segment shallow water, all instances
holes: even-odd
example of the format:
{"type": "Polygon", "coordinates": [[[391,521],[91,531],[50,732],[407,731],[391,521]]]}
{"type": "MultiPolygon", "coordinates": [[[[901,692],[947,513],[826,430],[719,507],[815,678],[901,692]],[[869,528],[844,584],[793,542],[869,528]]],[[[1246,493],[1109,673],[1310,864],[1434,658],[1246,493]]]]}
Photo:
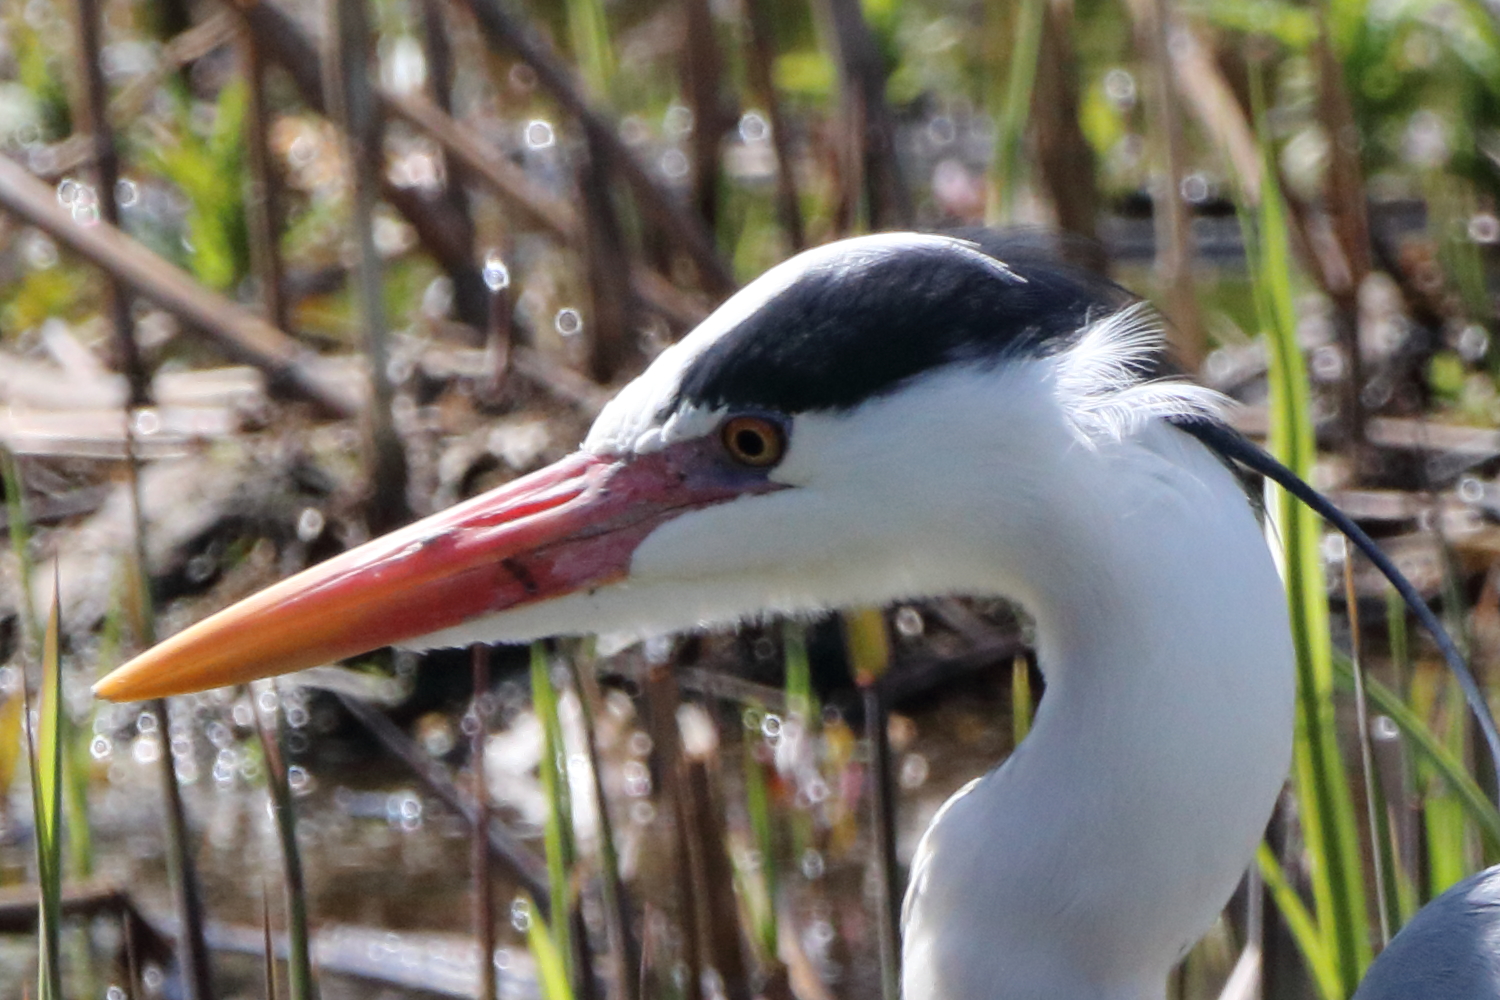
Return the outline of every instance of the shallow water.
{"type": "MultiPolygon", "coordinates": [[[[321,974],[325,997],[461,995],[474,974],[470,841],[464,822],[385,754],[315,734],[318,700],[284,695],[289,717],[303,719],[295,784],[299,839],[316,948],[340,969],[365,969],[393,982],[321,974]],[[432,992],[412,988],[412,982],[441,987],[432,992]]],[[[184,793],[214,943],[217,984],[223,997],[262,997],[260,954],[261,893],[269,891],[273,926],[281,926],[280,853],[244,699],[217,693],[175,703],[169,732],[185,782],[184,793]]],[[[875,995],[878,965],[865,868],[870,828],[859,768],[846,763],[830,771],[828,744],[852,739],[846,727],[834,726],[835,736],[811,742],[811,773],[784,760],[777,819],[812,833],[800,856],[777,859],[783,878],[782,917],[792,921],[803,952],[834,997],[875,995]]],[[[128,887],[139,907],[163,929],[174,925],[166,877],[158,775],[159,734],[118,709],[97,727],[91,814],[98,879],[128,887]]],[[[994,764],[1005,751],[1009,712],[998,699],[999,683],[968,685],[964,696],[893,718],[902,863],[934,811],[953,790],[994,764]]],[[[617,839],[633,895],[659,913],[674,913],[672,828],[640,766],[628,766],[650,744],[627,699],[610,699],[616,716],[600,726],[617,839]]],[[[733,853],[753,866],[740,766],[746,747],[766,737],[744,730],[741,708],[718,702],[684,717],[689,729],[709,723],[708,740],[717,744],[718,774],[733,853]]],[[[501,814],[532,835],[531,845],[542,850],[525,784],[534,779],[535,748],[528,748],[529,712],[508,705],[490,738],[490,776],[501,814]],[[521,758],[519,767],[504,766],[506,755],[521,758]]],[[[506,966],[503,995],[518,1000],[533,994],[529,959],[519,933],[503,919],[517,890],[497,864],[496,896],[501,912],[498,961],[506,966]]],[[[34,979],[34,943],[13,938],[0,941],[0,1000],[18,1000],[34,979]]],[[[16,880],[33,865],[29,830],[15,826],[0,848],[0,865],[16,880]]],[[[109,962],[99,961],[95,981],[74,979],[68,995],[107,997],[109,962]]],[[[100,918],[92,924],[96,951],[107,955],[120,935],[113,921],[100,918]]],[[[176,995],[170,975],[148,969],[148,995],[176,995]]],[[[10,816],[27,815],[30,793],[18,787],[10,816]]],[[[660,962],[679,953],[669,932],[660,962]]],[[[451,740],[431,739],[433,750],[451,746],[451,740]]],[[[864,757],[857,741],[849,761],[864,757]]],[[[785,744],[770,751],[786,758],[785,744]]]]}

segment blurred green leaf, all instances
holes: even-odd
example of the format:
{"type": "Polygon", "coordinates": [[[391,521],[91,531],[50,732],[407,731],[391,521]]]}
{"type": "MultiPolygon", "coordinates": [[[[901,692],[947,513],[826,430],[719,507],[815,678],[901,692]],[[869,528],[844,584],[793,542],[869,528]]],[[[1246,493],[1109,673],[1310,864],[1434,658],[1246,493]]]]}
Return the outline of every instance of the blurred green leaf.
{"type": "Polygon", "coordinates": [[[1208,4],[1191,5],[1188,9],[1203,16],[1216,26],[1246,33],[1269,36],[1289,48],[1299,51],[1306,49],[1318,37],[1317,17],[1312,9],[1275,0],[1214,0],[1208,4]]]}
{"type": "Polygon", "coordinates": [[[42,130],[41,141],[54,141],[64,138],[72,132],[71,111],[66,85],[68,77],[59,65],[63,54],[26,20],[22,4],[13,4],[4,22],[18,80],[38,103],[37,114],[42,130]]]}
{"type": "Polygon", "coordinates": [[[1317,922],[1287,878],[1278,861],[1268,845],[1263,842],[1257,848],[1256,862],[1263,879],[1284,920],[1306,961],[1315,986],[1322,1000],[1344,1000],[1346,994],[1343,989],[1336,961],[1330,950],[1325,936],[1317,922]]]}
{"type": "Polygon", "coordinates": [[[1450,402],[1457,402],[1462,394],[1467,374],[1465,364],[1457,352],[1449,350],[1435,352],[1429,361],[1427,375],[1429,388],[1438,396],[1450,402]]]}
{"type": "Polygon", "coordinates": [[[746,810],[760,862],[759,872],[744,872],[744,881],[749,882],[753,876],[759,875],[759,891],[747,891],[746,896],[752,914],[754,937],[764,956],[773,957],[777,954],[777,917],[775,905],[777,894],[778,869],[775,850],[775,836],[765,766],[756,755],[760,740],[750,738],[744,744],[746,810]]]}
{"type": "Polygon", "coordinates": [[[875,608],[857,608],[844,611],[841,616],[849,663],[857,684],[864,685],[873,683],[886,673],[890,664],[890,646],[883,613],[875,608]]]}
{"type": "MultiPolygon", "coordinates": [[[[527,908],[526,935],[528,947],[536,963],[538,978],[544,1000],[573,1000],[574,996],[564,955],[549,930],[548,923],[541,915],[532,899],[523,892],[521,899],[527,908]]],[[[558,918],[566,921],[566,916],[558,918]]]]}
{"type": "Polygon", "coordinates": [[[776,59],[774,73],[776,87],[790,96],[811,100],[826,100],[832,95],[836,79],[836,72],[832,62],[823,52],[810,50],[785,53],[776,59]]]}
{"type": "MultiPolygon", "coordinates": [[[[1470,818],[1475,822],[1494,851],[1500,852],[1500,813],[1468,772],[1461,758],[1443,743],[1422,720],[1422,716],[1402,699],[1399,694],[1377,680],[1367,676],[1364,681],[1367,696],[1376,709],[1391,719],[1400,731],[1411,743],[1420,758],[1427,762],[1455,794],[1470,818]]],[[[1347,659],[1340,657],[1335,662],[1341,689],[1352,692],[1351,668],[1347,659]]]]}
{"type": "Polygon", "coordinates": [[[280,693],[273,680],[271,689],[275,697],[275,720],[269,729],[257,713],[255,720],[266,771],[267,789],[283,860],[288,942],[287,970],[289,1000],[316,1000],[317,989],[311,966],[306,893],[300,849],[298,843],[296,813],[286,765],[281,750],[281,717],[280,693]]]}
{"type": "MultiPolygon", "coordinates": [[[[1334,719],[1332,650],[1321,548],[1322,530],[1318,516],[1284,491],[1276,488],[1272,513],[1282,542],[1283,566],[1297,667],[1297,698],[1292,769],[1300,802],[1299,816],[1310,857],[1309,874],[1317,919],[1342,984],[1352,990],[1371,958],[1357,820],[1334,719]]],[[[1248,253],[1268,350],[1271,413],[1270,450],[1293,472],[1308,480],[1316,456],[1307,370],[1298,340],[1289,231],[1266,116],[1266,105],[1259,64],[1252,64],[1252,98],[1264,183],[1258,194],[1259,210],[1246,227],[1248,253]]]]}
{"type": "Polygon", "coordinates": [[[533,703],[544,732],[543,752],[539,767],[541,781],[548,807],[544,830],[544,838],[551,896],[551,912],[557,951],[561,955],[569,977],[572,971],[572,949],[570,925],[571,875],[575,854],[571,818],[570,788],[556,692],[552,682],[544,643],[532,643],[530,660],[533,703]]]}
{"type": "Polygon", "coordinates": [[[81,319],[97,309],[97,298],[91,293],[91,286],[86,273],[62,261],[50,267],[28,270],[20,280],[8,289],[3,307],[0,311],[0,331],[15,333],[36,328],[50,317],[81,319]]]}
{"type": "Polygon", "coordinates": [[[1018,655],[1013,659],[1011,674],[1011,692],[1012,706],[1011,717],[1013,746],[1019,746],[1029,733],[1033,719],[1033,694],[1030,679],[1029,663],[1024,655],[1018,655]]]}
{"type": "Polygon", "coordinates": [[[60,739],[62,704],[60,655],[60,609],[56,580],[43,642],[42,673],[35,739],[28,744],[31,750],[32,794],[39,887],[39,943],[38,995],[41,1000],[62,1000],[60,957],[61,897],[61,793],[62,771],[60,739]]]}
{"type": "Polygon", "coordinates": [[[1097,154],[1103,156],[1111,151],[1129,132],[1127,124],[1114,102],[1108,98],[1102,77],[1086,87],[1081,95],[1080,126],[1086,139],[1097,154]]]}
{"type": "Polygon", "coordinates": [[[201,134],[194,126],[194,116],[185,101],[178,109],[176,143],[153,144],[142,151],[147,167],[165,176],[181,190],[189,202],[184,239],[186,265],[198,280],[219,291],[230,289],[249,271],[248,235],[244,199],[244,158],[243,123],[248,93],[243,80],[235,79],[220,90],[209,127],[201,134]]]}
{"type": "Polygon", "coordinates": [[[608,102],[612,95],[611,87],[615,72],[614,50],[611,45],[607,14],[602,0],[566,0],[567,15],[571,48],[581,71],[582,78],[595,99],[608,102]]]}

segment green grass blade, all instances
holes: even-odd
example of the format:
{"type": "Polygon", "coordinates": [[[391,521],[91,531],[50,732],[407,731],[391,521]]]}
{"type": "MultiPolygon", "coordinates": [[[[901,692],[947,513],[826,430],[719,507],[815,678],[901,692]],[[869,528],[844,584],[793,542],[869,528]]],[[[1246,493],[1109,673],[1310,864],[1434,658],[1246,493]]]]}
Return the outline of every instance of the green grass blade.
{"type": "Polygon", "coordinates": [[[1441,791],[1428,797],[1423,805],[1423,823],[1426,836],[1429,898],[1434,898],[1464,878],[1471,871],[1466,856],[1466,828],[1463,805],[1450,793],[1441,791]]]}
{"type": "Polygon", "coordinates": [[[846,610],[842,615],[844,635],[850,667],[858,684],[865,686],[878,681],[889,668],[891,657],[889,640],[883,615],[878,609],[868,608],[846,610]]]}
{"type": "MultiPolygon", "coordinates": [[[[787,710],[789,715],[803,726],[810,739],[816,736],[815,727],[820,721],[820,709],[812,687],[810,665],[806,646],[805,625],[787,620],[782,631],[787,710]]],[[[785,818],[790,834],[790,857],[801,858],[816,842],[814,818],[808,810],[794,809],[785,818]]],[[[775,900],[775,884],[768,884],[768,889],[775,900]]],[[[774,882],[777,874],[768,868],[768,873],[774,882]]],[[[773,865],[774,859],[768,856],[765,861],[773,865]]],[[[753,736],[756,741],[762,739],[758,732],[753,736]]]]}
{"type": "Polygon", "coordinates": [[[93,878],[95,857],[89,817],[88,787],[91,758],[89,751],[92,734],[88,726],[77,724],[64,714],[62,725],[64,737],[61,742],[63,807],[68,835],[67,839],[68,869],[72,877],[82,880],[93,878]]]}
{"type": "MultiPolygon", "coordinates": [[[[70,871],[75,878],[86,879],[93,876],[93,849],[88,816],[87,787],[90,758],[87,749],[91,734],[86,727],[75,726],[67,715],[62,714],[58,736],[62,759],[62,800],[69,832],[67,844],[70,871]]],[[[33,598],[34,563],[31,557],[30,522],[25,503],[24,484],[16,457],[8,451],[0,450],[7,504],[7,514],[12,546],[17,558],[20,587],[23,645],[33,649],[39,631],[33,598]]],[[[19,746],[19,714],[0,710],[0,744],[13,748],[19,746]]],[[[0,760],[0,789],[8,788],[15,761],[0,760]]]]}
{"type": "Polygon", "coordinates": [[[280,711],[278,691],[276,729],[267,729],[257,712],[256,725],[266,765],[267,786],[284,865],[284,886],[287,910],[288,955],[287,962],[288,993],[290,1000],[315,1000],[317,993],[310,955],[305,882],[296,830],[296,815],[286,767],[281,751],[279,727],[280,711]]]}
{"type": "Polygon", "coordinates": [[[262,892],[263,970],[265,1000],[278,1000],[275,953],[269,908],[269,894],[263,880],[261,887],[262,892]]]}
{"type": "Polygon", "coordinates": [[[1017,655],[1012,662],[1011,682],[1013,746],[1019,746],[1028,734],[1032,723],[1032,710],[1033,694],[1030,682],[1029,665],[1024,655],[1017,655]]]}
{"type": "Polygon", "coordinates": [[[544,793],[549,805],[544,831],[545,850],[549,877],[551,913],[556,949],[562,957],[570,978],[573,970],[570,924],[570,878],[574,857],[568,777],[556,693],[550,675],[545,649],[543,643],[532,643],[530,661],[533,702],[544,733],[544,747],[539,769],[544,793]]]}
{"type": "MultiPolygon", "coordinates": [[[[776,906],[778,887],[778,869],[775,851],[775,839],[765,765],[758,756],[760,741],[757,732],[747,735],[744,745],[746,809],[757,851],[760,857],[760,875],[765,899],[764,912],[756,913],[754,931],[758,945],[766,957],[773,958],[777,955],[778,932],[776,906]]],[[[747,894],[747,898],[754,899],[754,894],[747,894]]]]}
{"type": "MultiPolygon", "coordinates": [[[[1459,756],[1446,747],[1399,694],[1377,680],[1367,676],[1364,681],[1367,697],[1378,710],[1390,718],[1409,741],[1419,757],[1431,766],[1462,804],[1465,812],[1478,828],[1492,851],[1500,851],[1500,814],[1468,772],[1459,756]]],[[[1352,690],[1352,678],[1348,661],[1340,658],[1335,661],[1340,688],[1352,690]]]]}
{"type": "Polygon", "coordinates": [[[60,598],[54,581],[54,594],[43,639],[42,672],[37,731],[31,749],[33,811],[40,893],[39,920],[40,952],[38,978],[39,1000],[62,1000],[60,959],[61,883],[61,798],[62,768],[59,736],[62,716],[60,653],[60,598]]]}
{"type": "MultiPolygon", "coordinates": [[[[528,946],[536,963],[537,974],[543,1000],[573,1000],[574,996],[565,952],[560,949],[556,939],[565,935],[560,934],[555,936],[549,932],[548,923],[541,915],[530,896],[523,893],[521,898],[526,907],[527,917],[525,928],[528,946]]],[[[566,916],[563,910],[563,918],[557,922],[566,923],[566,916]]]]}
{"type": "MultiPolygon", "coordinates": [[[[1297,665],[1297,702],[1293,768],[1310,865],[1309,872],[1319,925],[1328,936],[1341,983],[1352,990],[1371,958],[1358,825],[1339,744],[1333,702],[1333,662],[1321,551],[1321,522],[1315,513],[1278,488],[1273,510],[1283,546],[1283,564],[1297,665]]],[[[1252,92],[1265,183],[1254,227],[1256,258],[1253,274],[1258,311],[1267,336],[1271,399],[1270,449],[1291,471],[1308,480],[1315,458],[1309,383],[1297,338],[1289,231],[1264,110],[1263,84],[1258,71],[1252,74],[1252,92]]]]}
{"type": "Polygon", "coordinates": [[[617,995],[624,1000],[633,1000],[637,997],[635,970],[637,963],[630,936],[630,923],[624,884],[621,874],[614,827],[602,778],[603,771],[595,732],[596,706],[602,706],[603,702],[592,664],[581,665],[578,656],[569,657],[569,669],[579,700],[592,780],[592,789],[599,818],[599,855],[601,870],[601,888],[605,912],[604,919],[620,977],[620,988],[617,995]]]}
{"type": "Polygon", "coordinates": [[[1407,627],[1407,608],[1399,593],[1392,587],[1386,587],[1386,625],[1390,655],[1398,685],[1404,685],[1410,671],[1409,637],[1407,627]]]}
{"type": "Polygon", "coordinates": [[[1268,845],[1262,842],[1257,849],[1256,861],[1260,872],[1290,932],[1299,945],[1320,996],[1325,1000],[1342,1000],[1346,996],[1335,957],[1330,951],[1325,935],[1293,886],[1289,883],[1281,866],[1268,845]]]}
{"type": "Polygon", "coordinates": [[[1384,821],[1384,801],[1378,785],[1374,761],[1373,737],[1370,724],[1368,697],[1364,689],[1361,630],[1355,579],[1355,550],[1342,539],[1344,554],[1343,574],[1350,635],[1350,656],[1356,716],[1356,736],[1358,744],[1362,788],[1365,795],[1366,825],[1374,875],[1377,919],[1382,949],[1389,944],[1393,926],[1400,926],[1392,918],[1391,876],[1393,860],[1390,856],[1391,846],[1384,821]]]}
{"type": "Polygon", "coordinates": [[[783,624],[782,635],[785,663],[785,688],[788,712],[801,718],[805,725],[811,725],[818,710],[812,686],[810,666],[802,624],[788,621],[783,624]]]}
{"type": "Polygon", "coordinates": [[[13,695],[0,702],[0,796],[7,794],[13,782],[22,758],[24,740],[22,736],[24,717],[24,698],[19,695],[13,695]]]}
{"type": "MultiPolygon", "coordinates": [[[[1409,637],[1407,627],[1407,608],[1404,600],[1394,587],[1387,587],[1385,596],[1388,645],[1396,690],[1382,689],[1402,709],[1406,708],[1399,692],[1405,690],[1410,672],[1409,637]]],[[[1402,854],[1394,811],[1388,803],[1386,815],[1387,838],[1391,845],[1390,855],[1395,873],[1395,905],[1399,918],[1391,921],[1393,927],[1403,926],[1420,909],[1420,895],[1413,867],[1402,854]]],[[[1398,713],[1387,709],[1384,714],[1394,721],[1398,713]]],[[[1367,677],[1366,689],[1368,696],[1369,686],[1367,677]]],[[[1415,739],[1417,735],[1413,734],[1407,738],[1415,739]]]]}
{"type": "Polygon", "coordinates": [[[607,99],[611,92],[610,87],[615,74],[614,52],[609,36],[607,12],[603,0],[566,0],[569,40],[581,74],[590,93],[595,99],[607,99]]]}
{"type": "MultiPolygon", "coordinates": [[[[1012,222],[1025,167],[1024,145],[1029,121],[1047,0],[1021,0],[1015,6],[1014,20],[1004,33],[1013,39],[1003,93],[992,96],[1000,108],[995,139],[995,162],[998,168],[999,222],[1012,222]]],[[[989,19],[993,27],[1003,19],[1000,11],[1009,5],[996,5],[994,16],[989,19]]]]}

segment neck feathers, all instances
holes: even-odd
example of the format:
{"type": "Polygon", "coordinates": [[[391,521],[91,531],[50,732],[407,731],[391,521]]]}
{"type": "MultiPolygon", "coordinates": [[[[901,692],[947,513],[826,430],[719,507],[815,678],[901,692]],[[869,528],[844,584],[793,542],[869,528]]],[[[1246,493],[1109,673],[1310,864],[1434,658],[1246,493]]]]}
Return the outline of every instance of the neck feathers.
{"type": "Polygon", "coordinates": [[[1049,684],[1031,735],[1007,762],[949,803],[918,849],[907,906],[905,1000],[1016,1000],[1049,997],[1089,1000],[1162,997],[1169,968],[1215,919],[1248,862],[1285,775],[1290,754],[1293,697],[1292,654],[1281,587],[1252,512],[1230,473],[1201,444],[1158,422],[1126,441],[1068,453],[1076,486],[1011,554],[1028,563],[1005,575],[1031,581],[1021,598],[1037,620],[1039,662],[1049,684]]]}

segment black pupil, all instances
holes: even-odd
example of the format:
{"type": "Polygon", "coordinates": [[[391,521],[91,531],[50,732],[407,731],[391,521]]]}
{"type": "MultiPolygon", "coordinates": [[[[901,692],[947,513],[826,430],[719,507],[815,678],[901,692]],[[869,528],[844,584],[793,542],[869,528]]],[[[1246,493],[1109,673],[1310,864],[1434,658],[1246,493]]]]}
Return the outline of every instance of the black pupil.
{"type": "Polygon", "coordinates": [[[767,443],[762,433],[756,430],[748,429],[741,429],[735,433],[735,443],[739,452],[749,458],[762,458],[766,451],[767,443]]]}

